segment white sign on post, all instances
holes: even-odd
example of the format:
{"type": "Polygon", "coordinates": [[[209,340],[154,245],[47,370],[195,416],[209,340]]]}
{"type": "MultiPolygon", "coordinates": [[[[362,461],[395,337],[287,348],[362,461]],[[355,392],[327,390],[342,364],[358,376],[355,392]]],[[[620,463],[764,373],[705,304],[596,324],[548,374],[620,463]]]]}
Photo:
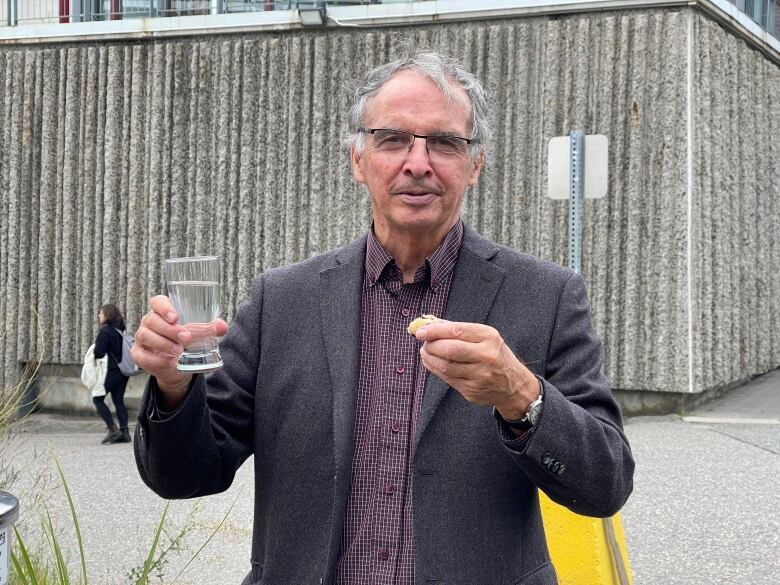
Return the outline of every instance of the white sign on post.
{"type": "MultiPolygon", "coordinates": [[[[584,140],[584,167],[583,194],[584,198],[601,198],[606,195],[608,186],[608,138],[604,135],[585,135],[584,140]]],[[[570,146],[571,140],[569,136],[551,138],[548,147],[548,196],[552,199],[569,199],[571,192],[571,161],[570,146]]]]}

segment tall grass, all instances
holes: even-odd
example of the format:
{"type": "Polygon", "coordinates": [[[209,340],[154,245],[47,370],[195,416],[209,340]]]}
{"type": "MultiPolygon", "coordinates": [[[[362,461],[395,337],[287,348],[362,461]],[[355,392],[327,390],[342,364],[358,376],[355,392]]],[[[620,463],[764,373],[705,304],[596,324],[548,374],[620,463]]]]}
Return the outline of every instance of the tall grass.
{"type": "MultiPolygon", "coordinates": [[[[0,391],[0,490],[10,492],[27,501],[27,509],[43,510],[40,519],[40,536],[32,539],[26,529],[30,524],[30,519],[15,523],[11,549],[9,585],[89,585],[84,542],[73,497],[61,465],[55,455],[51,456],[67,499],[71,523],[76,535],[76,550],[78,569],[72,574],[69,558],[72,551],[66,546],[43,500],[43,494],[51,491],[47,485],[49,481],[49,462],[40,452],[34,451],[32,457],[21,457],[22,449],[15,431],[22,411],[31,412],[40,396],[29,402],[30,387],[35,384],[41,361],[40,356],[37,361],[28,364],[13,387],[0,391]],[[22,476],[26,468],[30,472],[25,477],[32,478],[31,485],[20,494],[22,476]]],[[[130,585],[147,585],[164,582],[164,571],[173,554],[179,555],[185,550],[182,545],[185,538],[195,527],[194,515],[189,517],[182,528],[172,530],[168,514],[170,502],[166,502],[145,557],[139,565],[124,575],[130,585]]],[[[190,558],[170,584],[174,584],[221,528],[232,510],[240,494],[240,491],[220,522],[202,545],[190,558]]]]}
{"type": "MultiPolygon", "coordinates": [[[[18,483],[22,474],[21,458],[17,456],[19,445],[14,432],[16,424],[20,421],[20,413],[33,411],[42,395],[29,399],[30,391],[36,383],[43,356],[42,348],[37,355],[36,359],[26,364],[16,384],[8,388],[0,388],[0,490],[11,491],[18,483]]],[[[49,476],[44,473],[35,473],[32,492],[39,491],[34,489],[49,476]]],[[[37,324],[38,338],[43,340],[44,334],[37,311],[31,308],[37,324]]],[[[36,463],[40,456],[36,453],[31,463],[36,463]]]]}
{"type": "Polygon", "coordinates": [[[29,390],[35,382],[40,365],[39,361],[27,364],[18,381],[13,387],[0,391],[0,490],[7,491],[19,481],[22,471],[18,457],[12,457],[17,446],[14,434],[15,425],[19,422],[21,410],[32,410],[37,399],[28,399],[29,390]]]}
{"type": "MultiPolygon", "coordinates": [[[[46,537],[48,548],[47,553],[32,553],[24,536],[18,528],[14,527],[15,538],[11,552],[12,568],[8,585],[69,585],[73,584],[88,585],[85,549],[77,512],[68,483],[59,461],[54,457],[55,464],[66,495],[72,523],[76,534],[78,559],[80,564],[78,581],[72,580],[67,557],[48,510],[42,520],[42,530],[46,537]]],[[[146,556],[142,564],[130,571],[126,576],[132,585],[150,585],[152,573],[161,584],[164,580],[163,569],[170,559],[170,554],[182,552],[181,543],[186,535],[194,529],[194,520],[191,516],[185,525],[164,545],[161,538],[164,533],[167,522],[170,502],[166,502],[146,556]]],[[[243,490],[242,486],[224,516],[205,541],[192,555],[170,584],[174,584],[220,530],[231,512],[243,490]]]]}

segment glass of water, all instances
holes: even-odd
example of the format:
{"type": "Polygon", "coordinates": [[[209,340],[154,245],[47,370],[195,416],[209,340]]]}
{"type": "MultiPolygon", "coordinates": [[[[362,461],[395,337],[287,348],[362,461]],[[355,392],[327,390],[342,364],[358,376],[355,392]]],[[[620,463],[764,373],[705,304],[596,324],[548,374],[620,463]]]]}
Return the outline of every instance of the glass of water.
{"type": "Polygon", "coordinates": [[[165,271],[169,296],[172,303],[179,315],[179,324],[183,325],[192,335],[191,341],[184,346],[184,350],[178,361],[177,369],[188,373],[205,372],[220,368],[223,364],[215,334],[215,323],[220,311],[220,288],[221,274],[219,257],[213,256],[173,258],[165,260],[165,271]]]}

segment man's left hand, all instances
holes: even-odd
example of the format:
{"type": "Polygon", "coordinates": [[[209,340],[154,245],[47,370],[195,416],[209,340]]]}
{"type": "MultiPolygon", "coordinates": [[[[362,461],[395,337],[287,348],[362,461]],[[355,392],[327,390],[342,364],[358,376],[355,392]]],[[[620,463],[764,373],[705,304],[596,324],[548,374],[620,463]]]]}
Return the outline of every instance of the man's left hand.
{"type": "Polygon", "coordinates": [[[527,367],[523,365],[506,344],[497,330],[484,324],[438,320],[423,327],[416,332],[417,339],[424,342],[421,351],[422,363],[429,371],[442,379],[469,401],[478,404],[495,406],[505,419],[520,419],[525,415],[529,406],[539,395],[539,382],[527,367]]]}

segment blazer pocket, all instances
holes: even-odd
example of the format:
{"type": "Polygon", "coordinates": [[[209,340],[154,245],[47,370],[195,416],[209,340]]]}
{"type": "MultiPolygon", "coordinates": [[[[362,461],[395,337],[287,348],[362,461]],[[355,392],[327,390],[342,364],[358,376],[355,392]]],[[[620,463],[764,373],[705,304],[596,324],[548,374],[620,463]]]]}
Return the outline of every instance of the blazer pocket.
{"type": "Polygon", "coordinates": [[[520,576],[514,583],[514,585],[557,585],[558,583],[556,572],[549,561],[545,561],[544,563],[534,568],[520,576]]]}

